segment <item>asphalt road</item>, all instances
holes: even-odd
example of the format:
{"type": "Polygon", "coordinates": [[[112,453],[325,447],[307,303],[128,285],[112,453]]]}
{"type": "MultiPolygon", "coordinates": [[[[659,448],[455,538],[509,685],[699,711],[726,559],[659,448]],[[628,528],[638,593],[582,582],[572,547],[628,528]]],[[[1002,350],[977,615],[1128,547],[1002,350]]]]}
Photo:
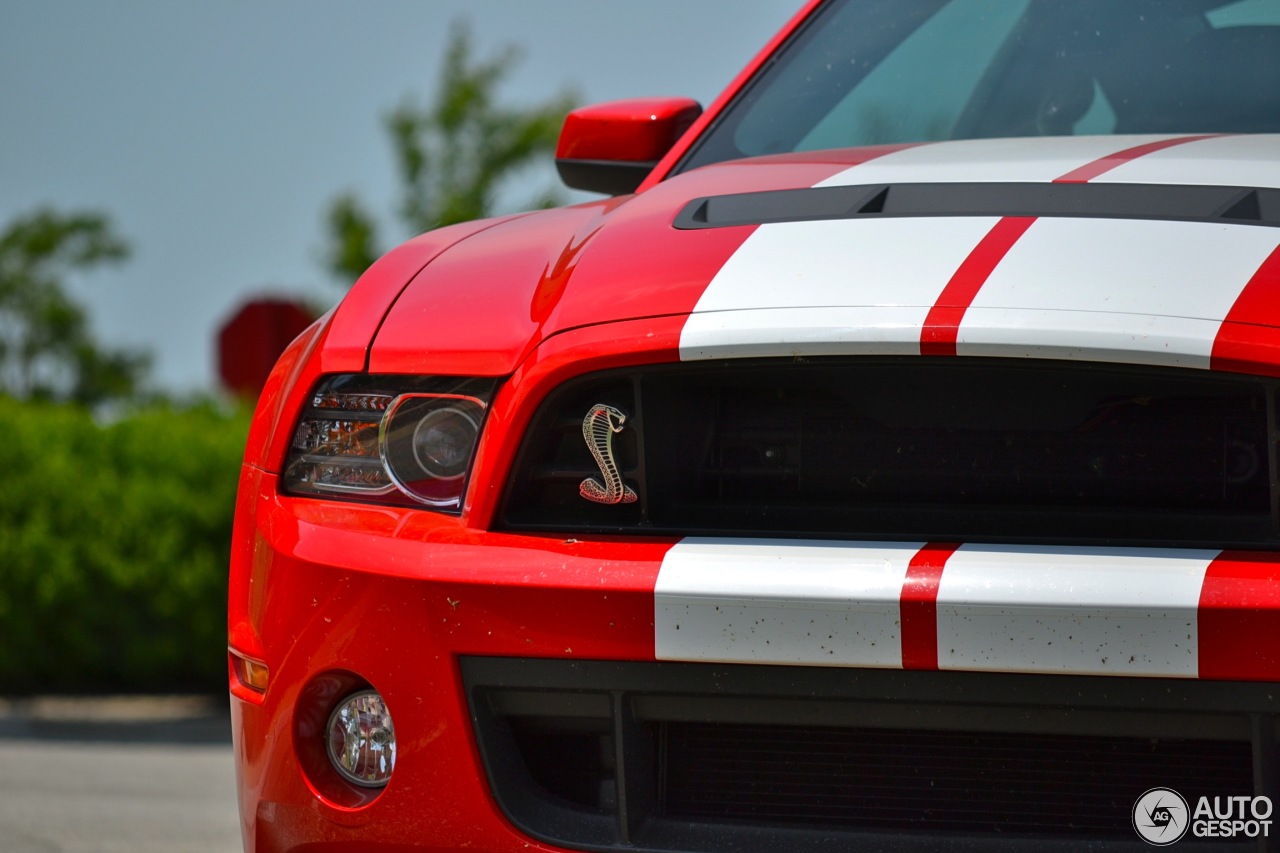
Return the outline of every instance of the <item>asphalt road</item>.
{"type": "Polygon", "coordinates": [[[228,720],[225,707],[215,700],[185,697],[131,697],[87,700],[43,699],[16,701],[0,699],[0,853],[241,853],[228,720]]]}

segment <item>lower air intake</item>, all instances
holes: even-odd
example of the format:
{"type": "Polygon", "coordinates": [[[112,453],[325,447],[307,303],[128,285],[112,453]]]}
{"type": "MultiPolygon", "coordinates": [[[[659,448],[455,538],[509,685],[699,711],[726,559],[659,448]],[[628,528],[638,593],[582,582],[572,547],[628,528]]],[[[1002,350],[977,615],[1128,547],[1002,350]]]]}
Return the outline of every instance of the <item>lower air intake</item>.
{"type": "MultiPolygon", "coordinates": [[[[521,832],[560,848],[638,853],[713,851],[760,853],[1003,851],[1063,853],[1149,850],[1132,825],[1134,804],[1152,788],[1172,788],[1195,809],[1200,799],[1263,796],[1280,803],[1280,757],[1277,753],[1280,698],[1274,684],[1174,679],[1031,675],[707,664],[463,657],[460,662],[478,745],[495,803],[521,832]]],[[[1214,837],[1191,830],[1177,845],[1188,853],[1273,849],[1278,838],[1214,837]]]]}
{"type": "Polygon", "coordinates": [[[663,726],[662,801],[667,816],[704,820],[727,820],[802,827],[837,827],[968,835],[1034,834],[1042,838],[1133,837],[1129,811],[1137,793],[1159,785],[1181,791],[1250,790],[1251,778],[1250,744],[1186,739],[1100,737],[1020,734],[669,723],[663,726]]]}

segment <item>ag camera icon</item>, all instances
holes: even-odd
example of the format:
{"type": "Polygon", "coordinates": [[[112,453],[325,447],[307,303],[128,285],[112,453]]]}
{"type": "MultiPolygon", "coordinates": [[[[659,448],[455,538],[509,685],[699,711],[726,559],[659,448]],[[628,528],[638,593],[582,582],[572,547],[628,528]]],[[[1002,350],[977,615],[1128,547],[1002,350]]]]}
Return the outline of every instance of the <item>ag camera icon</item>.
{"type": "Polygon", "coordinates": [[[1185,835],[1189,827],[1189,814],[1187,801],[1179,794],[1170,788],[1157,787],[1148,790],[1139,797],[1133,806],[1132,815],[1133,827],[1141,839],[1154,846],[1166,846],[1174,844],[1185,835]]]}

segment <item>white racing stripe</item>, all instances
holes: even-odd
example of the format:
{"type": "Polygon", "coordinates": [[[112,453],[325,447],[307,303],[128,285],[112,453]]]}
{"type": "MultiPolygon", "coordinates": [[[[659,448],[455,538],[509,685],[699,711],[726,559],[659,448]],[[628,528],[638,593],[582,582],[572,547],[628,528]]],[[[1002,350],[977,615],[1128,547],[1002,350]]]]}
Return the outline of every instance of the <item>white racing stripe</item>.
{"type": "Polygon", "coordinates": [[[1280,233],[1270,228],[1185,222],[1062,218],[1037,220],[1004,257],[973,300],[959,329],[957,355],[1010,355],[1147,363],[1208,368],[1214,341],[1223,320],[1250,278],[1280,241],[1280,233]]]}
{"type": "MultiPolygon", "coordinates": [[[[1042,218],[1035,221],[995,267],[967,309],[958,332],[956,354],[1095,360],[1206,368],[1221,325],[1245,285],[1280,241],[1274,228],[1198,222],[1080,218],[1042,218]]],[[[988,217],[940,217],[778,223],[759,227],[714,276],[681,332],[681,360],[743,357],[917,354],[924,320],[954,273],[998,220],[988,217]]]]}
{"type": "MultiPolygon", "coordinates": [[[[1174,677],[1198,677],[1198,604],[1208,568],[1220,552],[1199,550],[964,545],[951,555],[942,571],[936,599],[936,635],[939,669],[1174,677]]],[[[923,544],[756,540],[686,539],[674,546],[664,558],[655,589],[655,650],[659,660],[895,668],[902,666],[901,594],[909,565],[923,544]]]]}
{"type": "Polygon", "coordinates": [[[901,667],[899,600],[909,561],[922,545],[905,543],[857,543],[749,540],[686,539],[675,545],[663,560],[655,591],[656,658],[671,660],[876,667],[901,667]]]}
{"type": "Polygon", "coordinates": [[[1151,153],[1120,165],[1093,179],[1090,183],[1153,183],[1280,188],[1280,160],[1276,155],[1280,148],[1280,135],[1245,134],[1216,137],[1193,141],[1151,153]]]}
{"type": "Polygon", "coordinates": [[[970,308],[965,315],[957,344],[957,355],[1022,358],[1037,358],[1207,369],[1213,341],[1221,326],[1221,320],[1204,320],[1176,317],[1077,311],[982,308],[970,308]]]}
{"type": "Polygon", "coordinates": [[[950,669],[1059,673],[1197,677],[1198,671],[1197,608],[1206,570],[1218,552],[1084,548],[1059,549],[1026,547],[964,546],[951,556],[943,572],[937,600],[939,668],[950,669]]]}
{"type": "Polygon", "coordinates": [[[921,323],[954,272],[998,219],[952,217],[932,219],[843,220],[782,223],[758,227],[711,280],[681,332],[681,360],[772,355],[869,352],[918,354],[921,323]],[[733,316],[747,310],[751,315],[733,316]]]}
{"type": "Polygon", "coordinates": [[[693,315],[687,322],[681,337],[681,359],[685,361],[721,358],[818,356],[827,355],[919,355],[920,328],[928,306],[821,306],[761,308],[693,315]]]}

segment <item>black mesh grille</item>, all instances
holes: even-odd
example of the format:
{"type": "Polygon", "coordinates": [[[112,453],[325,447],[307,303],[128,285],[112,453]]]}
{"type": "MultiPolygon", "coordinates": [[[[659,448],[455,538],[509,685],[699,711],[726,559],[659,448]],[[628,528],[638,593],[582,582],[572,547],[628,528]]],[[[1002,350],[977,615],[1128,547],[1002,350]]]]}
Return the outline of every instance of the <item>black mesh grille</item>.
{"type": "Polygon", "coordinates": [[[667,814],[678,817],[803,826],[835,826],[948,834],[1028,834],[1082,838],[1133,837],[1128,815],[1136,793],[1158,786],[1171,787],[1187,796],[1218,791],[1248,791],[1252,785],[1250,744],[1239,742],[1021,734],[670,723],[662,725],[664,805],[667,814]]]}
{"type": "MultiPolygon", "coordinates": [[[[1131,824],[1133,803],[1151,788],[1173,788],[1194,807],[1200,798],[1266,795],[1277,801],[1277,718],[1280,696],[1270,684],[1166,679],[925,672],[663,663],[464,658],[461,663],[480,751],[496,801],[516,827],[537,838],[572,849],[654,851],[983,850],[1145,850],[1131,824]]],[[[1198,838],[1188,834],[1179,850],[1247,850],[1256,840],[1198,838]]]]}
{"type": "Polygon", "coordinates": [[[1277,439],[1274,381],[1227,374],[1032,360],[883,358],[772,362],[748,361],[662,367],[577,379],[550,396],[534,419],[511,480],[501,520],[514,529],[728,535],[811,535],[886,539],[1151,544],[1224,547],[1280,546],[1272,471],[1277,439]],[[579,495],[581,481],[601,474],[582,435],[583,416],[598,402],[627,413],[627,426],[614,437],[616,462],[640,501],[604,507],[579,495]]]}

